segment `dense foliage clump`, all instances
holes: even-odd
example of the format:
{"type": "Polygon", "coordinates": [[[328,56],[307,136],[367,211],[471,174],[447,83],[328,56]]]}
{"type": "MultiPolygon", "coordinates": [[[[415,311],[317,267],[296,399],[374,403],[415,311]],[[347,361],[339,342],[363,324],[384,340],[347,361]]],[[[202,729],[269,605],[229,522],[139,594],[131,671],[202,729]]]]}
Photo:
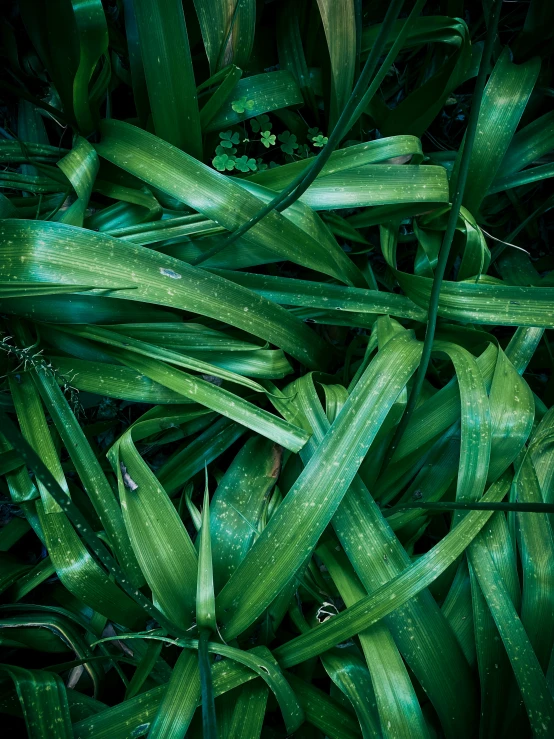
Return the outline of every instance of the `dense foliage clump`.
{"type": "Polygon", "coordinates": [[[427,0],[10,0],[1,5],[0,161],[0,711],[6,735],[45,739],[276,738],[551,737],[554,733],[554,354],[554,255],[552,233],[554,5],[546,0],[525,2],[427,0]]]}

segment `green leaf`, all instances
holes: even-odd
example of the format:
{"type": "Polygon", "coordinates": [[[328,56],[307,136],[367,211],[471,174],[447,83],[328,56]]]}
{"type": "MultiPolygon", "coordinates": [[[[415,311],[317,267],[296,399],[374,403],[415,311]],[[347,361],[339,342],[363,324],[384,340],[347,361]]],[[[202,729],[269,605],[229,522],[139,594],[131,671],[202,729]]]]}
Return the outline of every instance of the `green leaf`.
{"type": "Polygon", "coordinates": [[[238,132],[234,132],[231,130],[219,133],[219,137],[221,140],[221,145],[225,148],[231,148],[232,146],[240,143],[240,137],[238,132]]]}
{"type": "Polygon", "coordinates": [[[179,0],[162,0],[154,5],[145,0],[133,0],[137,23],[141,51],[154,126],[158,136],[195,157],[202,159],[202,142],[195,81],[183,8],[179,0]]]}
{"type": "Polygon", "coordinates": [[[307,440],[307,434],[301,429],[257,407],[240,397],[203,379],[177,370],[159,361],[123,350],[116,351],[118,360],[186,397],[246,426],[294,451],[298,451],[307,440]]]}
{"type": "Polygon", "coordinates": [[[300,89],[306,102],[316,116],[319,116],[315,95],[315,85],[310,73],[306,59],[301,32],[301,24],[302,18],[301,9],[291,0],[284,3],[280,3],[277,9],[277,43],[279,62],[281,69],[286,69],[292,74],[300,89]]]}
{"type": "MultiPolygon", "coordinates": [[[[112,122],[103,126],[104,138],[98,149],[104,157],[115,163],[119,162],[126,169],[144,176],[148,182],[181,199],[231,230],[250,213],[255,214],[262,201],[231,178],[224,178],[208,167],[199,163],[153,136],[126,124],[112,122]]],[[[341,250],[337,248],[330,255],[326,248],[306,235],[296,226],[278,212],[274,211],[250,231],[247,240],[251,240],[295,261],[300,261],[311,268],[328,273],[346,282],[352,281],[350,276],[355,269],[341,250]],[[306,247],[299,252],[292,242],[303,243],[306,247]]]]}
{"type": "Polygon", "coordinates": [[[226,154],[222,154],[215,157],[212,161],[213,166],[220,172],[231,171],[235,168],[236,160],[234,157],[230,157],[226,154]]]}
{"type": "Polygon", "coordinates": [[[424,312],[402,296],[382,291],[372,291],[326,283],[268,276],[242,272],[234,272],[226,270],[209,270],[236,283],[240,284],[273,301],[285,305],[292,305],[376,314],[382,313],[418,320],[424,319],[424,312]]]}
{"type": "Polygon", "coordinates": [[[31,670],[13,665],[0,665],[0,671],[13,680],[23,711],[28,735],[40,739],[69,739],[72,735],[68,704],[65,686],[60,677],[50,672],[39,670],[31,670]]]}
{"type": "MultiPolygon", "coordinates": [[[[68,590],[96,610],[121,623],[133,624],[140,616],[139,609],[110,579],[89,553],[66,516],[43,483],[39,482],[41,502],[37,502],[37,510],[46,545],[59,578],[68,590]]],[[[39,454],[44,457],[52,473],[68,495],[67,484],[46,421],[38,393],[30,375],[24,374],[19,383],[12,383],[11,390],[23,434],[39,454]]]]}
{"type": "MultiPolygon", "coordinates": [[[[438,311],[439,315],[462,323],[495,324],[510,326],[551,327],[554,323],[554,313],[551,308],[554,297],[554,288],[514,287],[503,284],[491,284],[471,282],[455,282],[443,281],[441,288],[438,311]]],[[[432,279],[405,274],[398,272],[397,276],[406,293],[414,302],[422,307],[427,306],[430,295],[432,279]]]]}
{"type": "Polygon", "coordinates": [[[137,451],[133,439],[133,426],[121,436],[107,454],[117,478],[123,518],[134,553],[146,581],[150,587],[160,608],[171,621],[181,627],[187,628],[193,620],[196,589],[197,553],[175,508],[153,473],[137,451]]]}
{"type": "Polygon", "coordinates": [[[246,428],[223,417],[219,419],[189,444],[179,449],[167,459],[158,471],[157,476],[164,488],[169,494],[173,494],[195,474],[203,469],[205,464],[209,464],[220,456],[224,452],[246,432],[246,428]]]}
{"type": "Polygon", "coordinates": [[[200,110],[200,124],[204,130],[212,120],[219,112],[228,99],[242,75],[242,70],[235,65],[231,65],[220,84],[200,110]]]}
{"type": "Polygon", "coordinates": [[[317,179],[300,199],[315,210],[331,210],[407,202],[420,201],[432,203],[448,202],[446,171],[440,167],[425,165],[383,165],[369,165],[337,174],[331,174],[317,179]]]}
{"type": "Polygon", "coordinates": [[[265,148],[268,148],[276,143],[276,135],[271,134],[269,130],[261,131],[261,142],[265,148]]]}
{"type": "Polygon", "coordinates": [[[551,735],[553,714],[554,410],[552,406],[554,263],[548,243],[554,117],[551,110],[552,13],[541,0],[505,9],[501,0],[466,7],[461,3],[389,3],[226,0],[118,0],[18,0],[0,22],[3,55],[0,198],[0,643],[11,654],[0,707],[9,727],[27,725],[27,733],[84,739],[137,739],[141,736],[270,737],[285,733],[334,739],[551,735]]]}
{"type": "Polygon", "coordinates": [[[361,732],[357,722],[350,711],[345,708],[342,704],[329,697],[326,693],[291,673],[286,673],[287,679],[293,688],[308,721],[326,735],[338,739],[350,739],[361,736],[361,732]]]}
{"type": "MultiPolygon", "coordinates": [[[[275,655],[281,665],[285,667],[297,664],[339,643],[371,625],[398,608],[434,581],[467,547],[492,515],[492,511],[471,511],[456,528],[449,533],[434,547],[404,571],[345,611],[307,633],[294,639],[275,650],[275,655]]],[[[508,493],[509,481],[505,478],[492,484],[483,499],[485,503],[499,501],[508,493]]]]}
{"type": "Polygon", "coordinates": [[[63,159],[58,162],[58,166],[71,182],[77,194],[77,200],[66,210],[61,213],[60,222],[82,227],[85,214],[92,191],[95,179],[99,169],[99,161],[95,150],[85,139],[78,137],[72,150],[63,159]]]}
{"type": "MultiPolygon", "coordinates": [[[[517,516],[519,525],[521,554],[523,569],[523,593],[521,611],[521,619],[534,651],[543,669],[546,669],[554,640],[554,628],[548,615],[552,610],[552,595],[554,539],[548,514],[540,514],[526,515],[520,512],[517,516]]],[[[519,503],[539,503],[543,500],[531,454],[526,452],[514,480],[514,492],[519,503]]]]}
{"type": "MultiPolygon", "coordinates": [[[[370,673],[372,688],[375,692],[376,705],[385,735],[413,732],[415,726],[419,727],[418,731],[424,736],[427,732],[421,711],[406,669],[389,630],[384,623],[378,623],[368,629],[360,632],[358,636],[370,673]]],[[[316,551],[329,571],[346,605],[350,606],[367,594],[353,570],[337,540],[331,536],[323,536],[316,551]]],[[[367,726],[366,733],[370,733],[372,718],[368,705],[370,701],[366,698],[361,703],[361,709],[365,714],[367,726]]],[[[358,681],[354,680],[354,688],[357,695],[359,688],[358,681]]],[[[364,684],[364,691],[367,695],[368,689],[364,684]]],[[[358,719],[363,726],[362,716],[358,719]]],[[[324,656],[325,661],[331,651],[324,656]]]]}
{"type": "Polygon", "coordinates": [[[199,549],[196,603],[196,619],[198,630],[216,631],[214,583],[212,560],[212,550],[210,530],[210,513],[207,474],[206,469],[206,480],[200,532],[199,533],[200,540],[199,549]]]}
{"type": "Polygon", "coordinates": [[[243,99],[254,104],[245,106],[244,112],[239,113],[234,110],[231,103],[224,104],[218,113],[207,126],[206,132],[217,131],[229,126],[235,125],[243,121],[275,110],[302,103],[302,95],[292,75],[287,70],[280,70],[251,76],[240,79],[234,87],[233,94],[235,99],[243,99]]]}
{"type": "MultiPolygon", "coordinates": [[[[541,63],[535,58],[521,65],[511,63],[509,51],[506,47],[498,60],[486,87],[479,115],[478,131],[472,151],[464,205],[470,212],[476,215],[482,201],[495,177],[536,82],[541,63]]],[[[454,171],[454,179],[459,161],[458,157],[454,171]]]]}
{"type": "Polygon", "coordinates": [[[330,59],[332,77],[330,119],[330,128],[333,128],[351,93],[353,85],[356,65],[356,39],[355,4],[353,0],[318,0],[318,6],[325,32],[330,59]]]}
{"type": "Polygon", "coordinates": [[[251,550],[217,598],[218,616],[224,624],[224,635],[238,635],[253,621],[306,560],[335,511],[363,459],[365,453],[391,406],[414,370],[419,357],[419,344],[412,339],[402,337],[387,344],[387,350],[380,352],[356,387],[324,441],[251,550]],[[385,376],[380,373],[387,364],[395,367],[395,372],[385,376]],[[372,404],[369,399],[380,397],[381,405],[372,404]],[[249,584],[248,592],[244,592],[242,584],[246,580],[249,584]]]}
{"type": "Polygon", "coordinates": [[[60,294],[79,292],[84,292],[88,290],[94,290],[94,287],[82,285],[69,285],[58,283],[19,282],[15,284],[12,282],[2,283],[0,285],[0,299],[60,294]]]}
{"type": "Polygon", "coordinates": [[[167,362],[200,373],[204,377],[215,377],[247,387],[256,392],[264,392],[264,388],[256,382],[242,377],[232,372],[227,371],[209,363],[184,354],[136,339],[128,335],[123,336],[106,328],[95,326],[74,326],[72,327],[62,327],[61,330],[77,336],[96,341],[103,344],[167,362]]]}
{"type": "Polygon", "coordinates": [[[257,167],[256,160],[252,158],[249,158],[245,155],[244,155],[236,159],[235,164],[235,168],[242,172],[256,171],[257,167]]]}
{"type": "MultiPolygon", "coordinates": [[[[423,159],[420,140],[413,136],[395,136],[350,146],[334,151],[323,168],[318,178],[371,164],[384,163],[388,160],[399,156],[408,157],[416,164],[420,163],[423,159]]],[[[250,179],[274,190],[281,190],[291,183],[299,173],[305,170],[313,163],[313,160],[298,161],[278,167],[256,175],[250,179]]]]}
{"type": "MultiPolygon", "coordinates": [[[[92,738],[97,739],[107,739],[117,737],[121,739],[127,739],[130,728],[139,736],[138,732],[146,733],[150,723],[155,716],[163,696],[167,689],[167,685],[159,685],[131,699],[119,704],[89,718],[85,718],[74,724],[74,734],[76,739],[92,738]]],[[[227,659],[213,663],[213,685],[215,696],[221,695],[256,678],[256,673],[239,663],[227,659]]],[[[256,647],[248,653],[252,656],[266,657],[271,654],[265,647],[256,647]]]]}
{"type": "Polygon", "coordinates": [[[144,652],[130,681],[125,694],[125,700],[129,700],[139,693],[144,683],[147,679],[159,658],[163,646],[162,642],[148,641],[144,652]]]}
{"type": "Polygon", "coordinates": [[[279,139],[282,143],[280,148],[283,152],[292,156],[299,145],[296,142],[296,136],[288,131],[286,131],[278,135],[279,139]]]}
{"type": "Polygon", "coordinates": [[[94,88],[89,91],[89,86],[95,69],[102,55],[106,53],[108,48],[108,29],[102,3],[98,0],[87,0],[83,2],[72,0],[71,4],[74,12],[75,21],[79,37],[79,63],[73,82],[73,104],[75,116],[80,129],[86,136],[95,128],[97,112],[91,109],[91,104],[94,100],[94,88]]]}
{"type": "Polygon", "coordinates": [[[245,97],[242,97],[237,100],[232,100],[231,105],[232,109],[237,113],[242,114],[246,112],[246,111],[250,111],[254,108],[255,104],[253,100],[249,100],[245,97]]]}
{"type": "Polygon", "coordinates": [[[211,512],[211,523],[215,589],[218,593],[244,558],[259,534],[268,497],[276,482],[280,469],[282,453],[280,447],[261,437],[253,437],[247,441],[238,453],[222,478],[212,499],[211,512]]]}
{"type": "Polygon", "coordinates": [[[249,121],[253,132],[257,133],[263,131],[271,131],[272,125],[269,116],[263,114],[249,121]]]}
{"type": "MultiPolygon", "coordinates": [[[[392,643],[391,635],[401,652],[425,689],[445,722],[453,716],[470,731],[474,720],[473,694],[468,684],[470,679],[467,666],[440,611],[428,593],[422,593],[408,602],[402,610],[390,614],[385,621],[371,627],[367,637],[379,641],[381,660],[377,662],[369,645],[364,649],[370,666],[375,670],[374,685],[378,701],[383,701],[380,705],[380,712],[390,713],[385,722],[391,721],[391,728],[402,724],[410,703],[413,720],[421,725],[422,719],[411,695],[412,690],[401,659],[392,643]],[[403,696],[400,706],[395,710],[388,697],[391,680],[403,696]],[[423,649],[423,645],[434,639],[437,645],[433,650],[423,649]],[[411,625],[409,632],[405,627],[407,619],[411,625]]],[[[347,583],[350,598],[355,601],[374,591],[384,582],[403,571],[411,561],[399,541],[395,538],[359,476],[355,476],[333,519],[333,526],[345,551],[366,590],[352,589],[351,582],[347,583]]],[[[297,405],[314,431],[313,439],[321,442],[329,426],[310,376],[306,376],[298,384],[297,405]]],[[[339,399],[339,409],[344,405],[346,395],[344,390],[335,386],[335,394],[339,399]]],[[[301,455],[308,460],[314,454],[314,446],[312,442],[301,455]]]]}
{"type": "Polygon", "coordinates": [[[515,133],[509,145],[496,176],[495,181],[503,179],[518,172],[549,152],[554,145],[554,112],[551,111],[539,117],[515,133]]]}
{"type": "Polygon", "coordinates": [[[139,374],[133,369],[117,364],[110,364],[61,356],[54,358],[55,364],[62,375],[71,377],[73,385],[79,390],[118,399],[144,403],[180,404],[187,401],[183,396],[151,380],[147,377],[139,374]]]}
{"type": "Polygon", "coordinates": [[[320,134],[315,136],[312,139],[312,143],[314,147],[321,148],[328,142],[328,137],[327,137],[320,134]]]}
{"type": "Polygon", "coordinates": [[[537,736],[548,736],[554,719],[554,703],[540,665],[529,641],[528,637],[496,568],[481,534],[472,543],[469,549],[469,558],[488,606],[494,619],[507,652],[526,708],[533,733],[537,736]]]}
{"type": "Polygon", "coordinates": [[[141,585],[142,581],[123,522],[121,511],[110,485],[79,424],[67,401],[53,376],[44,371],[39,371],[33,376],[44,403],[69,454],[102,524],[110,539],[114,552],[131,579],[141,585]]]}
{"type": "Polygon", "coordinates": [[[194,4],[198,18],[202,35],[212,74],[227,65],[233,63],[240,67],[247,65],[253,45],[256,16],[256,9],[254,0],[242,0],[238,4],[231,0],[194,0],[194,4]]]}
{"type": "MultiPolygon", "coordinates": [[[[434,61],[427,66],[428,77],[423,84],[418,86],[399,103],[393,107],[383,106],[375,97],[371,106],[371,113],[375,118],[380,131],[386,136],[402,133],[408,133],[419,136],[425,131],[441,110],[450,93],[463,82],[468,74],[471,63],[471,45],[469,29],[461,18],[447,18],[439,16],[413,18],[410,24],[404,19],[396,21],[385,47],[386,52],[404,30],[408,32],[403,47],[409,49],[432,43],[442,44],[446,52],[440,59],[440,66],[434,61]]],[[[363,54],[372,48],[380,29],[380,25],[373,25],[363,30],[361,45],[363,54]]]]}
{"type": "Polygon", "coordinates": [[[129,56],[129,64],[131,76],[131,81],[134,101],[137,113],[141,126],[145,126],[150,112],[150,106],[143,62],[141,53],[139,35],[135,10],[134,5],[134,0],[124,0],[124,12],[125,26],[129,56]]]}
{"type": "MultiPolygon", "coordinates": [[[[111,285],[134,288],[125,292],[130,299],[199,311],[215,318],[224,316],[238,327],[256,335],[256,333],[309,363],[325,363],[325,345],[321,339],[282,309],[275,306],[252,293],[180,261],[152,251],[120,242],[103,235],[55,223],[23,222],[14,220],[2,222],[2,233],[7,238],[0,252],[6,257],[1,276],[26,280],[35,276],[33,264],[41,264],[44,270],[50,261],[49,275],[57,275],[62,281],[83,283],[81,277],[86,274],[90,284],[103,287],[109,277],[111,285]],[[11,247],[16,248],[18,256],[26,256],[26,261],[16,264],[8,262],[11,247]],[[124,265],[136,259],[135,277],[131,279],[125,272],[124,265]]],[[[118,298],[124,294],[118,291],[118,298]]]]}
{"type": "Polygon", "coordinates": [[[242,688],[239,696],[235,703],[229,731],[230,736],[236,737],[238,739],[256,739],[261,736],[267,701],[269,690],[261,681],[257,681],[246,685],[242,688]]]}
{"type": "Polygon", "coordinates": [[[162,701],[149,729],[149,738],[154,739],[176,739],[185,735],[193,717],[200,694],[200,681],[197,657],[193,651],[183,649],[173,669],[170,681],[162,701]]]}

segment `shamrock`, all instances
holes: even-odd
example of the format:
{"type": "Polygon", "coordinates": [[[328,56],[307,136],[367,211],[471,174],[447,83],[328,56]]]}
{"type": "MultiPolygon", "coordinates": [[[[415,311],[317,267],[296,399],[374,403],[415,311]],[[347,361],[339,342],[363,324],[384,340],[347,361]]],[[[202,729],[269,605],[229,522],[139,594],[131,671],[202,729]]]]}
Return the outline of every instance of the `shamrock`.
{"type": "Polygon", "coordinates": [[[215,156],[212,162],[213,165],[218,171],[223,172],[227,170],[230,171],[235,168],[235,157],[230,157],[226,154],[215,156]]]}
{"type": "Polygon", "coordinates": [[[238,133],[231,130],[227,131],[218,133],[221,140],[220,145],[225,148],[228,149],[232,148],[234,144],[240,144],[240,137],[238,133]]]}
{"type": "Polygon", "coordinates": [[[262,114],[264,115],[258,116],[250,121],[253,132],[257,133],[263,130],[270,131],[272,126],[268,115],[262,114]]]}
{"type": "Polygon", "coordinates": [[[296,142],[296,136],[288,131],[284,131],[283,133],[279,134],[278,138],[282,143],[280,148],[283,152],[292,156],[294,152],[299,146],[296,142]]]}
{"type": "Polygon", "coordinates": [[[257,167],[258,171],[263,171],[267,169],[268,169],[268,165],[260,158],[258,158],[257,161],[257,167]]]}
{"type": "Polygon", "coordinates": [[[253,100],[249,100],[248,101],[246,97],[242,97],[237,100],[231,101],[231,106],[234,111],[240,114],[244,114],[245,112],[253,109],[255,104],[253,100]]]}
{"type": "Polygon", "coordinates": [[[252,158],[247,158],[246,154],[235,160],[235,168],[241,172],[256,171],[257,167],[256,161],[252,158]]]}
{"type": "Polygon", "coordinates": [[[301,145],[300,145],[296,153],[298,155],[302,157],[303,158],[307,158],[311,156],[311,151],[308,146],[307,144],[303,144],[301,145]]]}
{"type": "Polygon", "coordinates": [[[328,137],[324,136],[318,128],[314,127],[315,128],[309,128],[308,133],[308,138],[312,143],[314,147],[322,148],[328,141],[328,137]]]}
{"type": "Polygon", "coordinates": [[[321,133],[318,127],[308,128],[308,133],[307,137],[311,142],[317,135],[321,133]]]}
{"type": "Polygon", "coordinates": [[[267,148],[268,148],[276,143],[276,135],[271,134],[269,130],[266,130],[261,133],[261,143],[267,148]]]}
{"type": "Polygon", "coordinates": [[[226,155],[230,157],[237,153],[237,149],[233,147],[231,148],[225,148],[224,145],[218,145],[215,151],[217,156],[226,155]]]}

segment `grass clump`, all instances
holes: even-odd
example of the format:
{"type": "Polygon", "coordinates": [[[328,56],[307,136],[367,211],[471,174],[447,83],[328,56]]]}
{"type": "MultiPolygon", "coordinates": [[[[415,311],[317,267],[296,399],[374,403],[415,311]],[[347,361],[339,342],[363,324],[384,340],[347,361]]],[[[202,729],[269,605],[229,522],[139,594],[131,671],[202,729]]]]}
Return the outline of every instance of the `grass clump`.
{"type": "Polygon", "coordinates": [[[2,9],[0,256],[0,712],[9,735],[51,739],[326,737],[549,737],[554,732],[554,451],[553,368],[554,256],[550,249],[554,131],[551,82],[554,14],[546,0],[523,3],[308,1],[146,0],[12,1],[2,9]]]}

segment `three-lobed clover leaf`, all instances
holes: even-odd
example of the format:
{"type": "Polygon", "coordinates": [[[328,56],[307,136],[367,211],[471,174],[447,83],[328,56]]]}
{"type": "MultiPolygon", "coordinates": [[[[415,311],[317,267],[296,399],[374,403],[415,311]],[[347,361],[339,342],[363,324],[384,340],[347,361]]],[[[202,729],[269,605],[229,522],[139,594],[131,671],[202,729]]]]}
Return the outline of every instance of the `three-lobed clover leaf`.
{"type": "Polygon", "coordinates": [[[289,131],[284,131],[283,133],[279,134],[278,138],[282,143],[280,148],[283,152],[292,156],[294,152],[299,146],[297,142],[297,137],[289,131]]]}
{"type": "Polygon", "coordinates": [[[253,100],[248,100],[245,96],[231,102],[231,106],[234,111],[240,114],[243,114],[247,111],[251,111],[254,107],[255,104],[253,100]]]}
{"type": "Polygon", "coordinates": [[[237,149],[233,147],[231,148],[226,148],[222,145],[218,145],[215,151],[217,156],[224,155],[231,156],[237,153],[237,149]]]}
{"type": "Polygon", "coordinates": [[[314,147],[322,147],[328,142],[328,137],[324,136],[318,127],[308,128],[308,134],[307,138],[311,141],[314,147]]]}
{"type": "Polygon", "coordinates": [[[261,142],[264,146],[264,147],[268,148],[276,143],[276,135],[271,134],[269,130],[266,130],[261,133],[261,142]]]}
{"type": "Polygon", "coordinates": [[[240,137],[238,132],[234,132],[231,130],[219,133],[220,140],[220,146],[229,149],[235,145],[240,143],[240,137]]]}
{"type": "Polygon", "coordinates": [[[268,165],[260,158],[258,158],[257,161],[257,167],[258,171],[263,171],[268,169],[268,165]]]}
{"type": "Polygon", "coordinates": [[[249,158],[245,155],[237,158],[234,164],[236,169],[242,172],[254,171],[258,168],[256,162],[253,158],[249,158]]]}
{"type": "Polygon", "coordinates": [[[272,127],[270,120],[268,115],[264,114],[253,118],[250,122],[253,132],[257,133],[263,130],[266,131],[270,131],[272,127]]]}
{"type": "Polygon", "coordinates": [[[221,172],[228,171],[232,171],[235,167],[235,157],[230,157],[226,154],[222,154],[215,157],[212,161],[214,168],[221,172]]]}

